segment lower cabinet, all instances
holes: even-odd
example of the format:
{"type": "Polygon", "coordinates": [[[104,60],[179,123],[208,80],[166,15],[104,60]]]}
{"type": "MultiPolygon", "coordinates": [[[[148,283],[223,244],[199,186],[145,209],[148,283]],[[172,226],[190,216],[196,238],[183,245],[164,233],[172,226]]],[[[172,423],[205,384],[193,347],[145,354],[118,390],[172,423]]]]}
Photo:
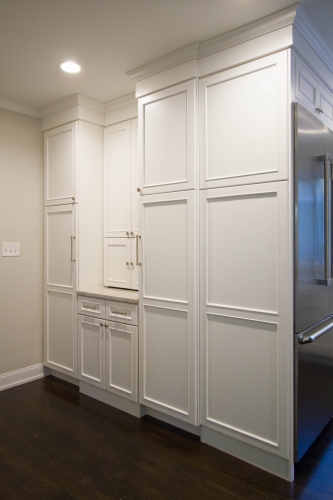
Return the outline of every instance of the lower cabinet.
{"type": "Polygon", "coordinates": [[[78,359],[79,379],[128,399],[134,402],[138,402],[138,336],[137,317],[137,305],[84,297],[78,297],[78,311],[85,314],[78,314],[78,359]],[[120,318],[122,322],[106,320],[108,312],[120,318]]]}

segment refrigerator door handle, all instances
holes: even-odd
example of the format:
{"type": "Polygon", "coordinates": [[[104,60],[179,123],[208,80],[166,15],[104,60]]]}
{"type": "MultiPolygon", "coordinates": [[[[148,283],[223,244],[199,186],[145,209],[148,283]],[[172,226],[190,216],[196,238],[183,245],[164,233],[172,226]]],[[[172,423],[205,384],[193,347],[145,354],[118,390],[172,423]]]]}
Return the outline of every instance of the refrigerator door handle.
{"type": "Polygon", "coordinates": [[[325,320],[325,321],[318,325],[313,326],[305,330],[297,335],[298,339],[298,344],[306,344],[311,343],[313,342],[333,328],[333,317],[330,317],[329,320],[325,320]]]}
{"type": "Polygon", "coordinates": [[[324,279],[318,279],[318,284],[326,286],[333,284],[331,267],[332,257],[332,186],[332,174],[330,156],[329,154],[321,157],[324,162],[324,253],[325,257],[324,272],[324,279]]]}

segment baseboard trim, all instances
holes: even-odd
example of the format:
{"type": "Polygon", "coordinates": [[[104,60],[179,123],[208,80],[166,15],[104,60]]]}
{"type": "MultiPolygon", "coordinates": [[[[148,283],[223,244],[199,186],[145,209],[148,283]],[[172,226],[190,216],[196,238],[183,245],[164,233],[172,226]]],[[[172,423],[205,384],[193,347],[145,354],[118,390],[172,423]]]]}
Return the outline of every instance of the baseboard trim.
{"type": "Polygon", "coordinates": [[[0,375],[0,391],[4,390],[35,380],[42,378],[49,375],[49,369],[42,364],[39,364],[11,372],[0,375]]]}

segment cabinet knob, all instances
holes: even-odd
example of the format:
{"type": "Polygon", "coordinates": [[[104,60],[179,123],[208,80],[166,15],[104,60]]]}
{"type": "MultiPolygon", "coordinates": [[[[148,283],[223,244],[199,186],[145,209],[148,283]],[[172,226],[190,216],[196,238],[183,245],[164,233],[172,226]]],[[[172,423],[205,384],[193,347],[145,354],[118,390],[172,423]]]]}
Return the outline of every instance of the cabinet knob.
{"type": "Polygon", "coordinates": [[[126,265],[129,266],[129,262],[126,262],[126,265]]]}
{"type": "Polygon", "coordinates": [[[106,326],[102,323],[100,323],[100,327],[106,326]]]}
{"type": "Polygon", "coordinates": [[[135,263],[131,262],[131,266],[135,265],[133,264],[135,263]]]}
{"type": "Polygon", "coordinates": [[[138,186],[137,191],[137,192],[141,192],[141,190],[138,186]]]}
{"type": "Polygon", "coordinates": [[[133,238],[134,236],[134,234],[131,230],[131,233],[130,233],[133,238]]]}
{"type": "Polygon", "coordinates": [[[129,236],[129,232],[126,231],[126,235],[129,236]]]}
{"type": "Polygon", "coordinates": [[[323,110],[319,105],[316,109],[317,112],[319,113],[323,113],[323,110]]]}

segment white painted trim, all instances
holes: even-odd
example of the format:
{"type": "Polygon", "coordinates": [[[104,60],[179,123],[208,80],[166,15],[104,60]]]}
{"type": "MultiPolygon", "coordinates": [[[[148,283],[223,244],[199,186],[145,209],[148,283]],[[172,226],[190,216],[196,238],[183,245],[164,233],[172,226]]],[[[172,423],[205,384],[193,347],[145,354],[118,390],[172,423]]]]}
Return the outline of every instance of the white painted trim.
{"type": "Polygon", "coordinates": [[[325,39],[322,36],[320,32],[302,7],[298,6],[296,18],[294,22],[294,28],[296,28],[309,44],[314,51],[315,51],[317,55],[333,73],[333,56],[332,51],[325,39]]]}
{"type": "Polygon", "coordinates": [[[76,378],[71,376],[64,373],[62,373],[54,369],[46,368],[48,371],[48,373],[44,376],[50,375],[54,376],[54,377],[62,380],[77,386],[79,386],[79,380],[76,378]]]}
{"type": "Polygon", "coordinates": [[[104,112],[107,113],[125,107],[133,105],[137,105],[137,98],[135,98],[135,94],[131,92],[131,94],[126,95],[116,99],[109,101],[104,104],[104,112]]]}
{"type": "Polygon", "coordinates": [[[296,15],[297,4],[279,11],[255,21],[203,42],[200,45],[199,54],[199,58],[201,58],[226,49],[233,46],[246,42],[250,40],[293,24],[296,15]]]}
{"type": "Polygon", "coordinates": [[[171,425],[196,435],[200,437],[201,431],[201,427],[183,421],[152,408],[146,407],[146,414],[154,418],[171,425]]]}
{"type": "Polygon", "coordinates": [[[50,374],[48,369],[42,364],[39,364],[32,366],[0,375],[0,391],[19,385],[35,380],[42,378],[50,374]]]}
{"type": "Polygon", "coordinates": [[[199,41],[175,51],[159,58],[153,61],[148,63],[126,73],[132,80],[136,82],[143,79],[166,70],[194,59],[198,59],[199,49],[199,41]]]}
{"type": "Polygon", "coordinates": [[[80,393],[84,394],[97,400],[134,416],[140,418],[146,414],[146,407],[140,404],[118,395],[90,384],[83,381],[79,381],[79,387],[80,393]]]}
{"type": "MultiPolygon", "coordinates": [[[[326,65],[333,72],[333,56],[330,47],[317,28],[300,4],[296,4],[286,8],[211,39],[201,42],[197,42],[148,63],[126,73],[131,79],[137,82],[156,74],[194,59],[198,60],[211,55],[270,33],[278,31],[289,26],[296,28],[308,42],[317,55],[326,65]]],[[[263,48],[263,56],[265,52],[265,48],[263,48]]],[[[284,46],[278,49],[287,48],[284,46]]]]}
{"type": "Polygon", "coordinates": [[[6,109],[15,112],[41,119],[41,114],[39,110],[32,107],[30,107],[9,101],[4,99],[0,99],[0,108],[6,109]]]}
{"type": "Polygon", "coordinates": [[[252,445],[203,426],[201,426],[201,442],[202,442],[240,459],[269,472],[286,480],[292,482],[294,478],[294,465],[292,460],[281,457],[252,445]]]}
{"type": "Polygon", "coordinates": [[[94,99],[79,94],[75,94],[70,96],[55,103],[45,107],[41,109],[40,114],[41,118],[45,118],[47,117],[76,106],[84,106],[99,112],[104,113],[104,104],[94,99]]]}

